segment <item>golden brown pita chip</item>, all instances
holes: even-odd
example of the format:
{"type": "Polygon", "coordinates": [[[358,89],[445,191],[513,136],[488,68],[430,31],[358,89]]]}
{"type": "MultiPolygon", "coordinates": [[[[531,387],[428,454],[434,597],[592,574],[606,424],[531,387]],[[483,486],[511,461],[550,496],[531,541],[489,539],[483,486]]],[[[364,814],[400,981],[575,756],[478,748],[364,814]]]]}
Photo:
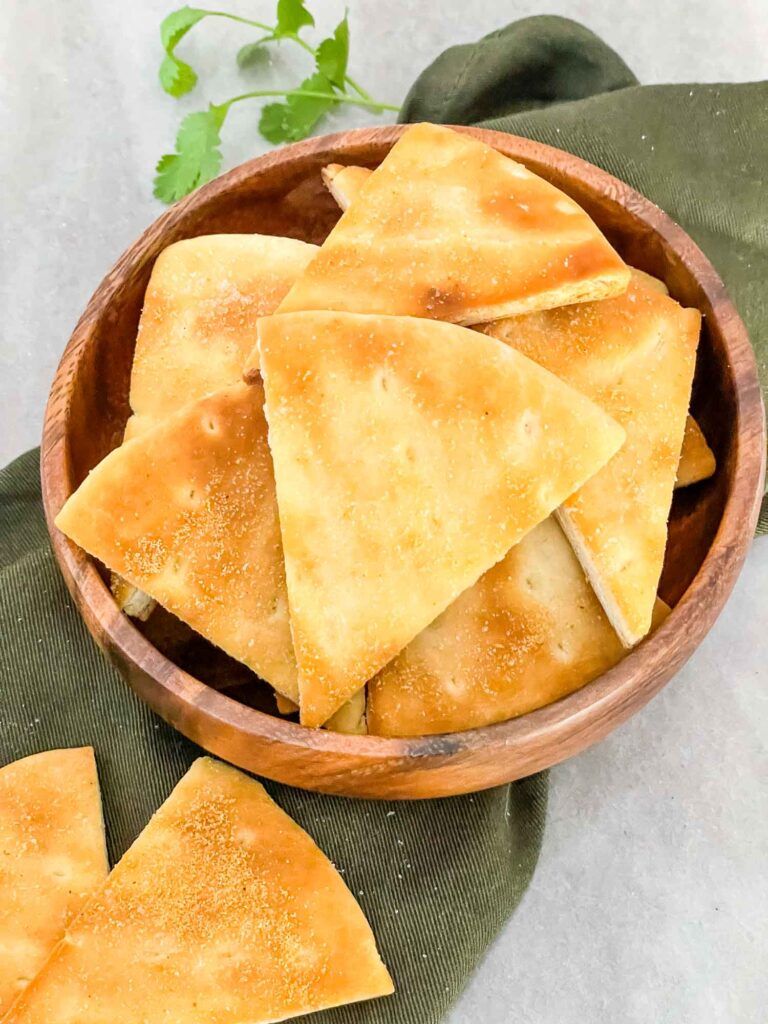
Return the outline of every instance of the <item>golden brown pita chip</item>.
{"type": "Polygon", "coordinates": [[[259,325],[259,348],[285,558],[293,639],[299,670],[302,723],[317,727],[454,599],[611,457],[623,442],[623,430],[592,403],[529,360],[477,332],[423,319],[312,312],[264,318],[259,325]]]}
{"type": "Polygon", "coordinates": [[[634,279],[624,297],[533,314],[488,325],[484,330],[550,370],[589,397],[617,419],[627,431],[626,445],[604,468],[564,502],[557,515],[622,643],[630,647],[648,633],[666,545],[667,523],[688,410],[700,325],[700,313],[682,308],[671,299],[634,279]]]}
{"type": "Polygon", "coordinates": [[[370,177],[279,307],[279,312],[331,309],[352,312],[408,315],[472,324],[529,311],[620,294],[626,288],[630,272],[590,218],[574,201],[527,169],[466,134],[436,125],[420,124],[409,128],[370,177]]]}
{"type": "MultiPolygon", "coordinates": [[[[190,402],[240,380],[244,361],[253,347],[257,317],[272,313],[318,247],[292,239],[252,234],[204,235],[174,243],[161,253],[153,268],[140,321],[131,379],[130,401],[134,412],[126,425],[125,441],[132,438],[190,402]]],[[[110,586],[118,606],[130,616],[146,622],[156,603],[113,573],[110,586]]]]}
{"type": "Polygon", "coordinates": [[[291,700],[285,697],[277,691],[275,691],[275,701],[277,710],[280,715],[290,715],[298,712],[299,708],[298,704],[291,700]]]}
{"type": "Polygon", "coordinates": [[[689,415],[686,422],[681,454],[677,472],[676,487],[685,487],[709,478],[713,475],[716,469],[716,462],[714,454],[707,441],[697,421],[689,415]]]}
{"type": "Polygon", "coordinates": [[[142,1024],[162,1020],[178,1024],[265,1024],[334,1006],[390,994],[394,988],[363,913],[332,864],[303,830],[270,800],[260,783],[229,767],[203,758],[195,763],[72,926],[43,969],[12,1010],[7,1024],[142,1024]]]}
{"type": "Polygon", "coordinates": [[[292,700],[298,701],[298,688],[291,639],[279,526],[261,383],[233,385],[188,406],[109,454],[90,474],[58,514],[56,525],[79,545],[233,657],[242,662],[292,700]]]}
{"type": "MultiPolygon", "coordinates": [[[[368,728],[373,735],[412,736],[458,731],[500,722],[542,707],[575,691],[617,663],[626,654],[554,517],[541,523],[417,637],[368,684],[368,728]]],[[[655,624],[662,620],[669,610],[659,601],[655,624]]]]}
{"type": "Polygon", "coordinates": [[[178,242],[165,249],[154,264],[140,320],[131,378],[130,401],[134,415],[126,427],[126,441],[185,405],[240,380],[244,364],[255,343],[257,319],[273,312],[318,249],[314,246],[294,239],[253,234],[204,235],[178,242]]]}
{"type": "Polygon", "coordinates": [[[92,748],[54,750],[34,755],[0,768],[0,957],[0,1017],[39,971],[71,921],[97,887],[102,884],[108,873],[97,772],[92,748]]]}

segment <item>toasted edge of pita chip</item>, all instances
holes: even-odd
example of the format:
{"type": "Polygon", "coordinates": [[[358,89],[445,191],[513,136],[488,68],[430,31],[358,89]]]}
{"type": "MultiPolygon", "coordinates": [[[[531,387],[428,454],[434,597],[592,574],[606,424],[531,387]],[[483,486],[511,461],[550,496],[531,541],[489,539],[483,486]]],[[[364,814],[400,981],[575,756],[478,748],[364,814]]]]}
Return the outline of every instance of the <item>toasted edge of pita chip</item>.
{"type": "Polygon", "coordinates": [[[299,710],[299,705],[289,698],[288,698],[283,695],[275,689],[274,694],[275,702],[278,713],[285,716],[297,713],[299,710]]]}

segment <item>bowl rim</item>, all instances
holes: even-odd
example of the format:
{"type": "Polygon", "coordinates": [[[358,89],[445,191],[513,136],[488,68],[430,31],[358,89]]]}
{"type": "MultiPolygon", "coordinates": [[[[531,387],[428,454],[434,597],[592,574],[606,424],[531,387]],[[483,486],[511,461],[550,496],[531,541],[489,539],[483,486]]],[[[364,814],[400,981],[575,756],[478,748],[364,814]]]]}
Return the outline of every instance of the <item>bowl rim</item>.
{"type": "MultiPolygon", "coordinates": [[[[758,517],[765,466],[765,444],[755,445],[750,439],[765,433],[765,420],[755,358],[744,326],[712,264],[682,228],[652,202],[609,173],[569,153],[524,137],[482,129],[453,126],[520,160],[587,182],[593,193],[626,207],[633,216],[650,226],[693,277],[711,305],[717,302],[718,318],[726,321],[725,347],[730,374],[738,362],[741,385],[734,388],[734,471],[718,528],[699,570],[665,622],[612,668],[573,693],[520,717],[464,731],[412,737],[351,736],[307,727],[249,707],[189,675],[160,653],[118,607],[92,559],[55,528],[54,519],[72,489],[66,422],[59,407],[60,395],[87,343],[93,321],[116,294],[122,272],[152,258],[154,241],[212,198],[233,189],[255,174],[313,159],[352,159],[368,145],[391,146],[408,126],[387,126],[328,134],[278,149],[239,165],[178,202],[148,226],[116,262],[91,297],[65,349],[56,372],[45,412],[41,457],[41,482],[46,521],[56,559],[81,611],[85,608],[123,661],[154,670],[153,682],[183,704],[192,704],[210,723],[286,746],[375,761],[449,756],[457,739],[462,753],[524,745],[531,749],[530,772],[552,764],[584,748],[603,734],[579,743],[587,727],[617,708],[626,708],[615,724],[647,702],[664,684],[676,646],[685,648],[672,669],[676,671],[703,639],[725,603],[742,566],[758,517]],[[552,744],[569,741],[563,757],[551,754],[552,744]],[[700,614],[707,593],[716,595],[715,606],[700,614]]],[[[191,739],[189,723],[157,707],[144,691],[141,696],[191,739]]]]}

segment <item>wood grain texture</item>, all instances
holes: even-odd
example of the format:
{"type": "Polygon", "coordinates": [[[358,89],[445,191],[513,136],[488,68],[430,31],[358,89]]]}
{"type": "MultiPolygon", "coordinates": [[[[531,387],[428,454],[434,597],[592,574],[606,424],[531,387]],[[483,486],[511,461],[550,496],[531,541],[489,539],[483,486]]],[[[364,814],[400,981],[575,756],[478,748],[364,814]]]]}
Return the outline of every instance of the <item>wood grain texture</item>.
{"type": "MultiPolygon", "coordinates": [[[[765,422],[755,362],[746,332],[714,269],[692,240],[655,205],[606,173],[564,152],[517,136],[462,128],[561,187],[590,213],[628,262],[664,280],[675,298],[702,311],[705,322],[694,387],[693,410],[715,452],[719,466],[714,478],[676,493],[660,595],[675,608],[663,626],[611,670],[569,697],[515,720],[461,733],[405,740],[339,735],[272,716],[257,682],[209,652],[203,658],[185,656],[196,644],[176,631],[166,649],[209,681],[196,678],[170,659],[118,610],[97,565],[54,528],[52,519],[88,471],[120,441],[128,413],[127,392],[138,318],[152,263],[165,246],[181,238],[222,231],[283,234],[320,244],[340,213],[321,182],[320,169],[331,162],[375,167],[404,129],[394,126],[330,135],[286,147],[235,168],[168,210],[123,254],[92,297],[67,346],[55,378],[46,411],[41,462],[44,504],[53,547],[69,588],[89,630],[139,695],[173,726],[212,753],[256,773],[303,788],[361,797],[424,798],[469,792],[519,778],[556,763],[592,745],[650,700],[692,654],[721,611],[744,561],[756,523],[765,470],[765,422]]],[[[163,630],[153,635],[162,644],[163,630]]]]}

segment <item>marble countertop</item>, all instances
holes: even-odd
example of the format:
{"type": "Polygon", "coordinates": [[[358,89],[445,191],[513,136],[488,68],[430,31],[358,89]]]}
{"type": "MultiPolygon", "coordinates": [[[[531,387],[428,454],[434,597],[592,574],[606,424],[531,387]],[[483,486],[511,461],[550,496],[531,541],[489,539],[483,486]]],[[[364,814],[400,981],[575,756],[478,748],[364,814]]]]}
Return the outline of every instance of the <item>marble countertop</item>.
{"type": "MultiPolygon", "coordinates": [[[[756,541],[729,605],[695,656],[654,702],[600,745],[554,770],[545,847],[533,885],[450,1016],[457,1024],[765,1024],[768,984],[768,538],[756,541]]],[[[229,50],[244,38],[234,26],[215,22],[185,43],[205,84],[201,92],[178,103],[159,92],[157,27],[174,0],[4,0],[0,83],[0,308],[0,459],[3,463],[38,441],[45,397],[59,356],[86,300],[115,258],[161,210],[151,194],[152,165],[171,145],[180,113],[241,90],[229,50]]],[[[585,22],[619,51],[643,82],[763,79],[768,71],[768,6],[764,0],[631,0],[619,6],[595,0],[559,0],[544,9],[585,22]]],[[[351,5],[353,73],[381,100],[398,103],[419,71],[448,44],[471,40],[518,17],[543,11],[525,0],[445,0],[439,5],[405,0],[355,0],[351,5]]],[[[226,167],[267,149],[255,130],[255,112],[244,104],[227,125],[223,147],[226,167]]],[[[266,70],[276,81],[297,80],[305,68],[287,49],[266,70]]],[[[314,0],[322,28],[334,24],[343,9],[343,0],[314,0]]],[[[254,16],[270,14],[270,0],[236,0],[222,6],[254,16]]],[[[371,115],[349,110],[331,119],[329,130],[363,124],[371,115]]]]}

